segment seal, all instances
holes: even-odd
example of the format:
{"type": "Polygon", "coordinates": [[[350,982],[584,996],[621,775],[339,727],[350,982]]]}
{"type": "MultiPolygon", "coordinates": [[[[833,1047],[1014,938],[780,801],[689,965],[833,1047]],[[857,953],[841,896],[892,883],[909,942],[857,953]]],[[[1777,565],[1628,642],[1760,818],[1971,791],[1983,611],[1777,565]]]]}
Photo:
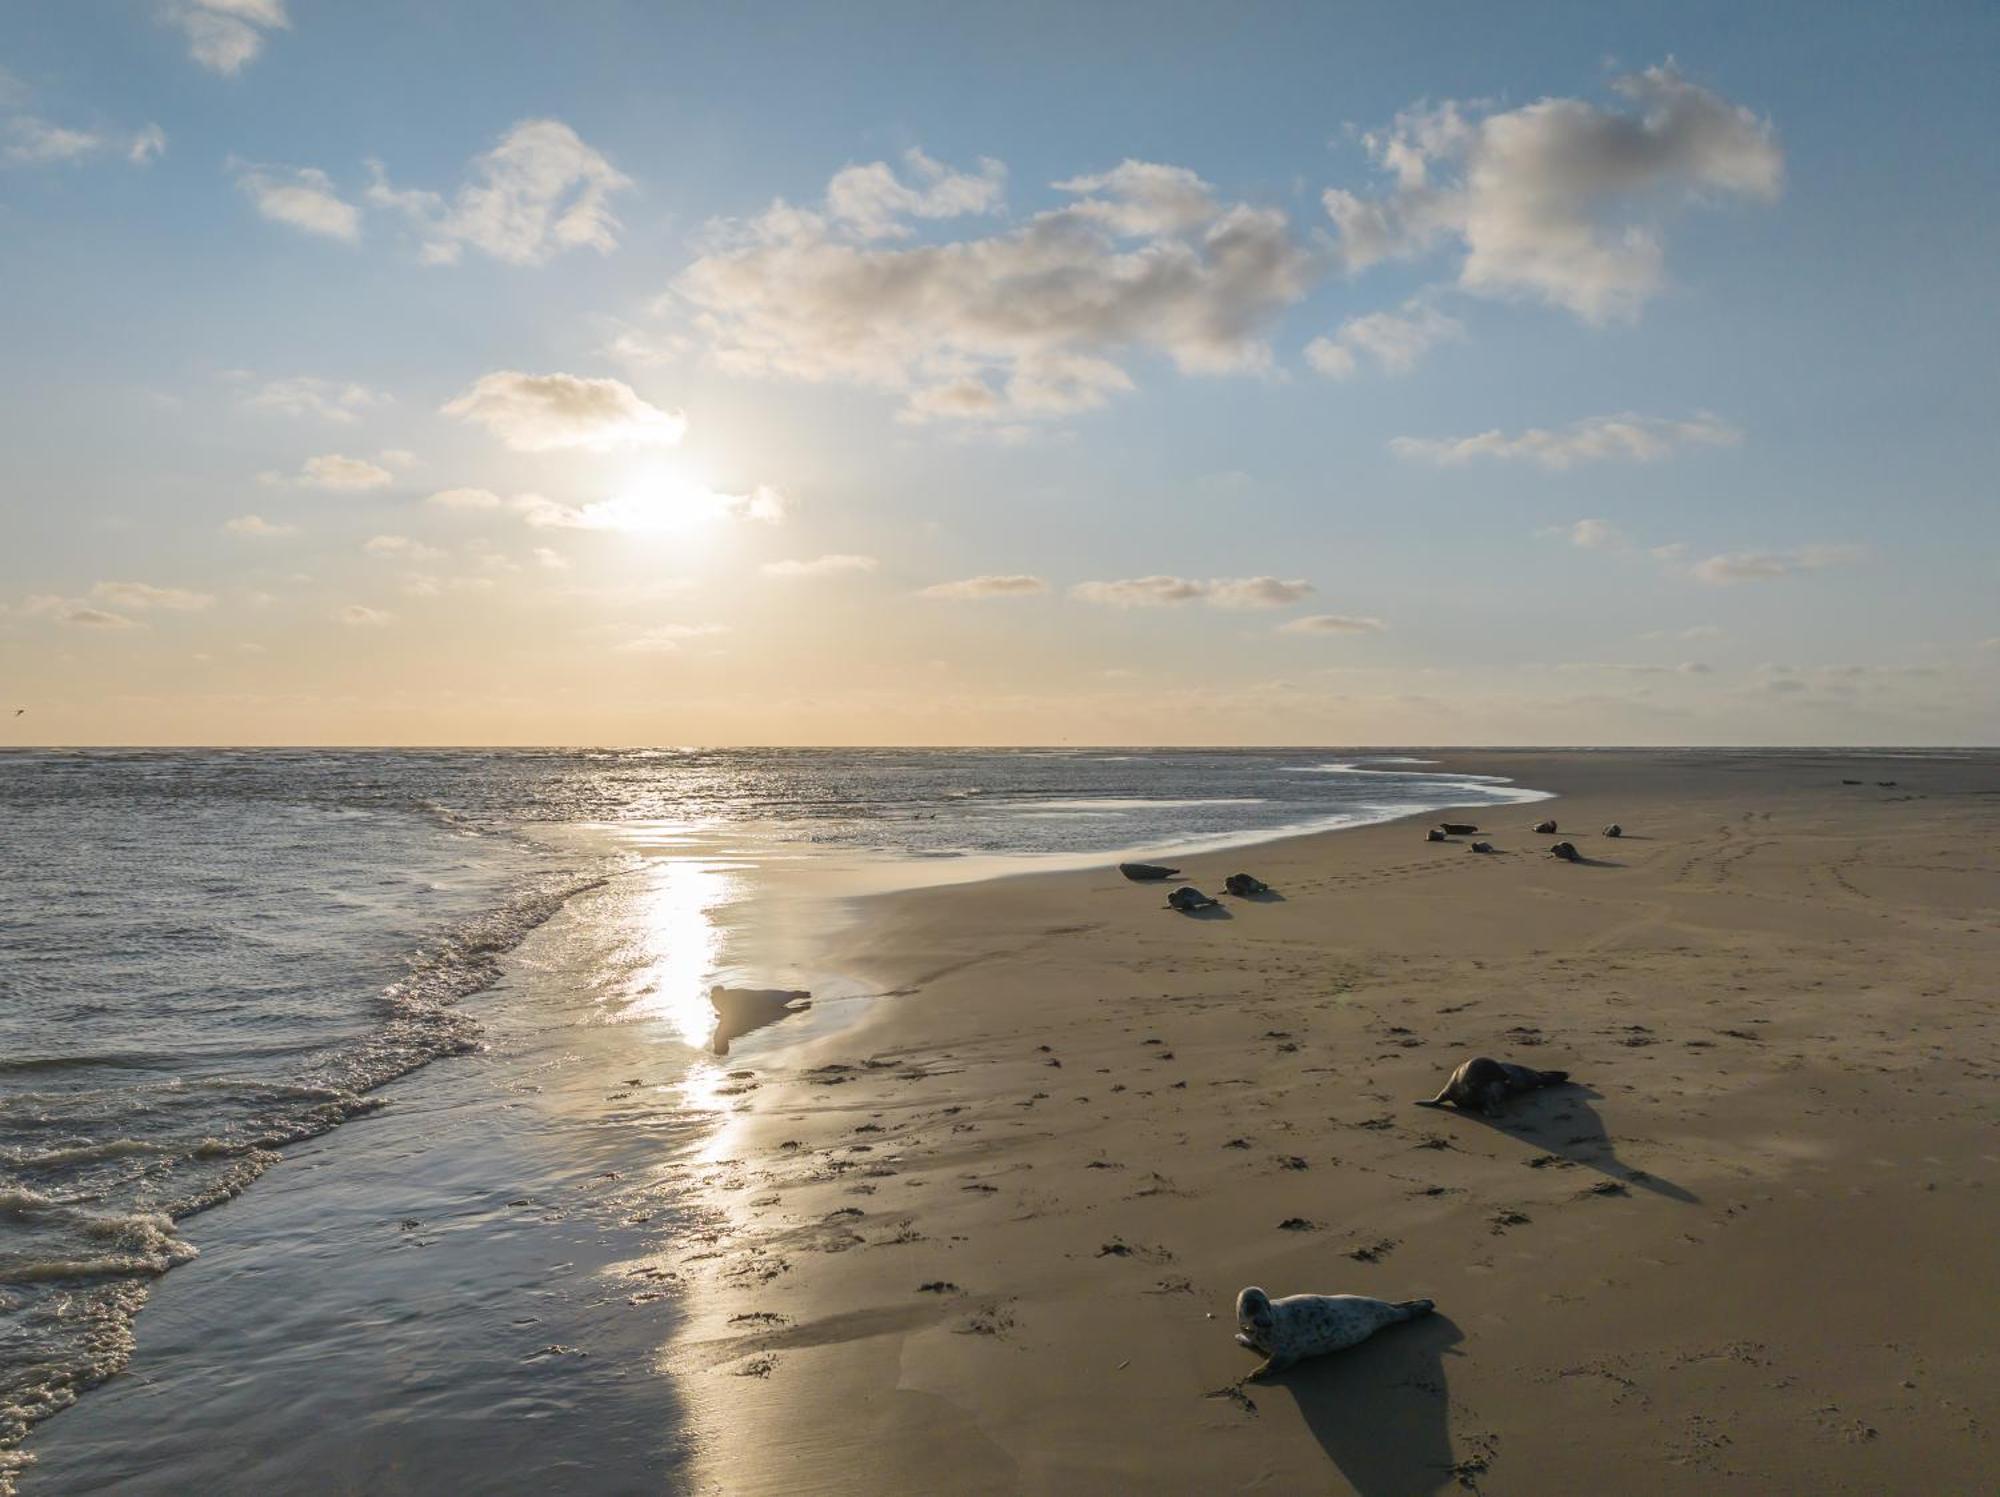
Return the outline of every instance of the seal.
{"type": "Polygon", "coordinates": [[[1274,1300],[1260,1287],[1245,1287],[1237,1296],[1238,1345],[1264,1354],[1268,1360],[1249,1375],[1258,1377],[1284,1370],[1305,1357],[1326,1354],[1359,1344],[1383,1327],[1429,1314],[1436,1308],[1432,1299],[1417,1299],[1395,1302],[1355,1295],[1298,1294],[1274,1300]]]}
{"type": "Polygon", "coordinates": [[[1603,835],[1608,838],[1617,838],[1623,836],[1623,830],[1621,824],[1613,823],[1604,827],[1603,835]]]}
{"type": "Polygon", "coordinates": [[[1510,1063],[1503,1063],[1481,1056],[1464,1062],[1455,1070],[1443,1089],[1432,1099],[1419,1101],[1416,1105],[1439,1108],[1450,1102],[1461,1108],[1482,1112],[1493,1110],[1510,1097],[1536,1089],[1558,1085],[1569,1080],[1566,1071],[1543,1071],[1510,1063]]]}
{"type": "Polygon", "coordinates": [[[1545,819],[1536,823],[1532,829],[1536,834],[1554,834],[1558,829],[1557,822],[1552,819],[1545,819]]]}
{"type": "Polygon", "coordinates": [[[1494,849],[1492,844],[1488,841],[1481,840],[1470,843],[1470,850],[1476,853],[1492,853],[1494,849]]]}
{"type": "Polygon", "coordinates": [[[1575,862],[1581,861],[1581,856],[1573,843],[1566,841],[1561,841],[1552,845],[1549,850],[1551,855],[1564,861],[1575,862]]]}
{"type": "Polygon", "coordinates": [[[1446,841],[1446,834],[1442,829],[1432,828],[1426,832],[1426,841],[1434,843],[1446,841]]]}

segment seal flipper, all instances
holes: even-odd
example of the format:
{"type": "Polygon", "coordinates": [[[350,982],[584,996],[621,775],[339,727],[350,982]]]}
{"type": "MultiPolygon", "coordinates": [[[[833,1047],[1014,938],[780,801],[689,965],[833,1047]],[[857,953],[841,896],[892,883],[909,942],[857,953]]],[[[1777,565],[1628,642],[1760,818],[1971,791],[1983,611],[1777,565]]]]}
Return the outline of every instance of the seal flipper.
{"type": "Polygon", "coordinates": [[[1551,1070],[1538,1072],[1539,1085],[1546,1087],[1560,1085],[1568,1081],[1569,1075],[1568,1071],[1551,1070]]]}
{"type": "Polygon", "coordinates": [[[1432,1313],[1435,1309],[1435,1301],[1428,1299],[1413,1299],[1395,1303],[1395,1307],[1404,1312],[1405,1319],[1412,1319],[1432,1313]]]}
{"type": "Polygon", "coordinates": [[[1247,1375],[1245,1381],[1263,1379],[1292,1367],[1299,1359],[1294,1355],[1281,1355],[1273,1353],[1266,1361],[1247,1375]]]}

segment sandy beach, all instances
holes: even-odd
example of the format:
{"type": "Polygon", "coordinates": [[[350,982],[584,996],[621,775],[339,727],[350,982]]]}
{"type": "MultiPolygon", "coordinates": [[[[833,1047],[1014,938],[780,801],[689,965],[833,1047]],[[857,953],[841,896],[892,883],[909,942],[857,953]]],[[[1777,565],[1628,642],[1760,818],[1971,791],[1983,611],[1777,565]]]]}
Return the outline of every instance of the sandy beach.
{"type": "Polygon", "coordinates": [[[1190,859],[1189,879],[1211,890],[1240,865],[1278,893],[1189,918],[1107,868],[881,897],[843,934],[837,964],[873,974],[890,994],[857,1026],[732,1074],[728,1114],[697,1169],[705,1226],[697,1239],[615,1271],[678,1282],[686,1320],[660,1357],[692,1422],[693,1487],[712,1493],[1162,1492],[1989,1492],[2000,1367],[1994,932],[2000,758],[1526,751],[1448,754],[1447,765],[1557,791],[1555,801],[1480,813],[1486,857],[1404,821],[1190,859]],[[1243,1382],[1257,1358],[1233,1344],[1233,1297],[1246,1286],[1436,1299],[1437,1315],[1265,1381],[1243,1382]],[[1475,1054],[1569,1070],[1577,1084],[1520,1100],[1496,1120],[1412,1106],[1475,1054]],[[1552,815],[1586,860],[1558,863],[1530,824],[1552,815]]]}

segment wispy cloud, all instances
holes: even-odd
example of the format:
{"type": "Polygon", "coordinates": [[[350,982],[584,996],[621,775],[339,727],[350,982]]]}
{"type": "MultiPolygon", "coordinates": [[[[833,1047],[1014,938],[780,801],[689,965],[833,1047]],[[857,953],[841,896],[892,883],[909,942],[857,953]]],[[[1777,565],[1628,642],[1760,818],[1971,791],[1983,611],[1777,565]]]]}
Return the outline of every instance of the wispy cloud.
{"type": "Polygon", "coordinates": [[[1082,582],[1070,589],[1073,597],[1086,602],[1121,608],[1173,606],[1198,602],[1221,608],[1238,610],[1280,608],[1294,604],[1312,593],[1313,585],[1301,579],[1286,580],[1268,576],[1200,580],[1166,575],[1154,575],[1139,578],[1082,582]]]}
{"type": "Polygon", "coordinates": [[[394,615],[386,611],[362,604],[350,604],[338,609],[334,616],[336,621],[348,627],[371,628],[384,626],[393,620],[394,615]]]}
{"type": "Polygon", "coordinates": [[[1713,555],[1693,564],[1689,573],[1698,580],[1713,586],[1773,580],[1855,563],[1866,557],[1866,548],[1854,545],[1813,544],[1786,551],[1744,551],[1713,555]]]}
{"type": "Polygon", "coordinates": [[[416,229],[426,264],[457,264],[467,246],[509,264],[538,266],[571,249],[589,248],[605,254],[616,248],[619,224],[611,209],[612,195],[631,186],[631,181],[563,121],[543,118],[518,122],[488,151],[470,162],[465,181],[452,196],[393,186],[381,162],[368,163],[373,179],[366,193],[369,204],[399,213],[416,229]]]}
{"type": "Polygon", "coordinates": [[[1679,421],[1629,413],[1585,419],[1560,429],[1530,428],[1511,435],[1495,429],[1472,436],[1449,438],[1395,437],[1389,445],[1400,456],[1456,467],[1478,460],[1531,461],[1547,469],[1562,470],[1584,462],[1613,461],[1655,462],[1688,447],[1736,446],[1744,438],[1741,430],[1705,413],[1679,421]]]}
{"type": "Polygon", "coordinates": [[[221,529],[227,533],[247,537],[270,538],[297,533],[298,526],[270,521],[260,515],[251,513],[232,518],[222,523],[221,529]]]}
{"type": "Polygon", "coordinates": [[[1348,319],[1332,336],[1316,338],[1305,349],[1306,360],[1316,371],[1331,378],[1346,378],[1356,373],[1364,356],[1381,370],[1392,375],[1408,374],[1431,348],[1464,337],[1464,325],[1420,299],[1412,299],[1398,312],[1379,312],[1348,319]]]}
{"type": "Polygon", "coordinates": [[[166,587],[135,581],[99,581],[91,590],[92,599],[131,611],[145,611],[155,609],[177,612],[197,612],[211,607],[216,600],[212,594],[175,587],[166,587]]]}
{"type": "Polygon", "coordinates": [[[393,482],[393,474],[386,469],[366,460],[338,454],[321,454],[306,459],[296,477],[287,479],[277,474],[260,475],[266,482],[290,483],[337,492],[360,492],[384,487],[393,482]]]}
{"type": "Polygon", "coordinates": [[[870,572],[878,567],[877,559],[871,556],[852,554],[827,554],[813,559],[784,559],[763,564],[761,571],[768,576],[789,579],[807,579],[870,572]]]}
{"type": "Polygon", "coordinates": [[[1388,626],[1377,617],[1321,614],[1300,617],[1279,626],[1278,632],[1292,634],[1364,634],[1385,632],[1388,626]]]}
{"type": "Polygon", "coordinates": [[[341,424],[353,423],[360,413],[389,401],[387,394],[355,382],[345,382],[310,376],[298,376],[268,381],[244,397],[243,404],[253,410],[275,412],[295,416],[311,416],[341,424]]]}
{"type": "Polygon", "coordinates": [[[1046,594],[1050,586],[1042,577],[1026,574],[988,574],[934,584],[920,590],[920,596],[936,599],[961,600],[976,600],[1046,594]]]}
{"type": "Polygon", "coordinates": [[[648,654],[677,653],[683,649],[688,640],[715,636],[727,632],[724,625],[708,623],[704,624],[670,624],[653,627],[622,641],[614,648],[623,653],[648,654]]]}

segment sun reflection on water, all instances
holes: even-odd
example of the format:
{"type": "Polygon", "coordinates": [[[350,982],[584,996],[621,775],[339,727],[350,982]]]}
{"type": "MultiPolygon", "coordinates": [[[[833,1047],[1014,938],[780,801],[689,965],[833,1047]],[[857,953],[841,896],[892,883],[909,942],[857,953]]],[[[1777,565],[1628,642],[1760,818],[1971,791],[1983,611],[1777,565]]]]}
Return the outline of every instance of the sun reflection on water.
{"type": "Polygon", "coordinates": [[[690,1047],[705,1048],[715,1025],[715,1012],[706,995],[719,974],[724,938],[721,911],[743,897],[744,865],[731,860],[692,858],[663,858],[651,869],[640,894],[634,922],[634,969],[627,999],[634,1016],[662,1023],[690,1047]]]}

